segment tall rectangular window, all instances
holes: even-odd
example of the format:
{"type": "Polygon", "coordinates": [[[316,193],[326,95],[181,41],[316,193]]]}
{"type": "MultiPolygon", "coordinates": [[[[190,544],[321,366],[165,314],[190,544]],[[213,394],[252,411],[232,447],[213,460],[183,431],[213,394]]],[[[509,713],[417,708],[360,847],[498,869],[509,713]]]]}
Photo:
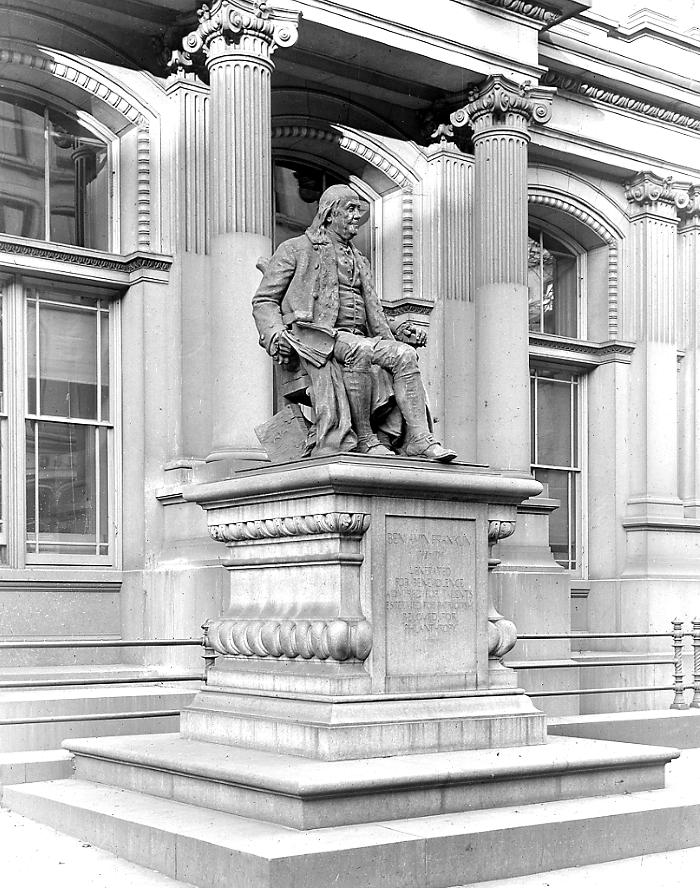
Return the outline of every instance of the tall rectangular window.
{"type": "Polygon", "coordinates": [[[112,294],[83,287],[16,279],[2,296],[4,301],[12,304],[13,325],[8,361],[12,366],[4,378],[10,380],[10,401],[14,408],[0,414],[3,436],[2,529],[11,521],[15,543],[8,559],[15,567],[30,563],[112,563],[115,488],[113,474],[114,398],[111,382],[112,294]],[[7,514],[8,488],[11,492],[12,514],[7,514]]]}
{"type": "Polygon", "coordinates": [[[531,371],[531,399],[532,469],[536,479],[548,486],[549,497],[559,500],[561,506],[550,515],[550,545],[555,560],[564,567],[573,571],[580,569],[580,487],[581,471],[579,451],[579,376],[571,372],[538,368],[531,371]]]}

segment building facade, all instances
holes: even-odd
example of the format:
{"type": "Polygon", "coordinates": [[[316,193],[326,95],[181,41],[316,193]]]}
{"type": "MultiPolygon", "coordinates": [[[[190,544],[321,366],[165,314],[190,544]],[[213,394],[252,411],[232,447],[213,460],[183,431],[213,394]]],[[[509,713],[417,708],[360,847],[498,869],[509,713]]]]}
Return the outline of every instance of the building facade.
{"type": "MultiPolygon", "coordinates": [[[[689,620],[700,607],[700,447],[695,439],[700,403],[700,9],[690,0],[670,16],[628,0],[613,5],[570,0],[439,0],[435,3],[325,0],[216,0],[197,13],[191,0],[149,0],[107,9],[99,1],[3,3],[0,43],[0,291],[2,323],[0,635],[5,638],[107,639],[188,637],[221,611],[225,574],[200,509],[184,498],[188,484],[259,464],[265,457],[254,431],[280,404],[269,359],[258,344],[249,304],[260,275],[255,263],[309,224],[325,186],[349,181],[367,204],[360,248],[371,258],[377,286],[390,318],[412,320],[429,334],[421,363],[439,436],[467,462],[536,475],[545,492],[522,507],[516,533],[496,545],[499,608],[525,633],[667,632],[673,617],[689,620]]],[[[522,672],[526,689],[590,687],[659,678],[654,667],[586,668],[609,659],[654,659],[667,641],[590,641],[582,653],[563,640],[520,642],[511,661],[545,661],[549,668],[522,672]]],[[[177,669],[196,654],[65,651],[0,653],[2,669],[125,662],[177,669]]],[[[609,697],[542,698],[549,711],[571,713],[610,708],[609,697]]],[[[617,696],[613,706],[647,707],[650,695],[617,696]]]]}

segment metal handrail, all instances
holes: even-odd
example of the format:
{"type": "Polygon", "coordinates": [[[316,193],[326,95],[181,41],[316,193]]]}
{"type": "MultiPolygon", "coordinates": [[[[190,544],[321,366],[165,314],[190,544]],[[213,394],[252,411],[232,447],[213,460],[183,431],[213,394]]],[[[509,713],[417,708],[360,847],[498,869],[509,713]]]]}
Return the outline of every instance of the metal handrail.
{"type": "MultiPolygon", "coordinates": [[[[579,695],[589,694],[643,692],[674,690],[674,697],[670,709],[700,708],[700,618],[693,618],[691,632],[684,631],[683,621],[678,619],[672,621],[672,632],[625,633],[621,632],[593,633],[587,632],[538,634],[523,634],[518,636],[518,641],[540,640],[545,641],[556,640],[619,639],[648,638],[672,638],[673,659],[610,660],[593,663],[579,661],[568,663],[562,662],[505,664],[516,670],[579,668],[590,668],[610,666],[674,665],[673,684],[664,686],[652,685],[632,687],[601,688],[534,692],[529,695],[533,697],[579,695]],[[693,658],[693,684],[684,684],[683,653],[683,643],[686,638],[692,638],[693,658]],[[689,706],[684,699],[684,691],[693,689],[693,698],[689,706]]],[[[573,651],[572,658],[579,651],[573,651]]]]}
{"type": "Polygon", "coordinates": [[[41,681],[42,680],[0,682],[0,689],[56,688],[67,687],[132,684],[140,684],[193,681],[203,681],[207,677],[202,672],[193,674],[165,675],[138,677],[96,679],[92,678],[80,679],[41,681]]]}
{"type": "Polygon", "coordinates": [[[181,639],[109,640],[44,641],[0,642],[0,650],[21,649],[51,649],[74,648],[107,648],[186,646],[206,646],[206,637],[200,637],[196,639],[181,639]]]}
{"type": "Polygon", "coordinates": [[[141,718],[168,717],[180,716],[180,710],[148,710],[144,711],[137,711],[110,713],[78,713],[73,715],[57,716],[39,716],[27,718],[0,719],[0,726],[7,726],[37,724],[67,722],[112,720],[141,718]]]}

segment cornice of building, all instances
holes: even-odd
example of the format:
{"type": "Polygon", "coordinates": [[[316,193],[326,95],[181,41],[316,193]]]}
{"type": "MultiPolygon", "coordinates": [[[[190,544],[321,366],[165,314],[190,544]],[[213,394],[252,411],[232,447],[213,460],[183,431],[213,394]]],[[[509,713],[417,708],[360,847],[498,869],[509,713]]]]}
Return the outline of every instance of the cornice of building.
{"type": "Polygon", "coordinates": [[[521,16],[545,28],[549,28],[561,23],[569,18],[587,10],[590,5],[590,0],[583,0],[579,2],[568,0],[544,2],[529,2],[529,0],[478,0],[481,4],[521,16]]]}

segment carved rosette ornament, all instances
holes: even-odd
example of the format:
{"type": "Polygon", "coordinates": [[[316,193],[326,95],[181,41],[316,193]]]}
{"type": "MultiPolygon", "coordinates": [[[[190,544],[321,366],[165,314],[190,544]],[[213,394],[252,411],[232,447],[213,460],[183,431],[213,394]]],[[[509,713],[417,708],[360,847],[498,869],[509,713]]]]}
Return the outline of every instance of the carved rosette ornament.
{"type": "Polygon", "coordinates": [[[250,2],[243,0],[215,0],[209,6],[204,5],[198,10],[199,26],[183,38],[181,51],[177,50],[172,53],[170,67],[191,67],[198,55],[203,54],[209,67],[219,57],[232,51],[253,56],[259,61],[264,58],[268,61],[276,49],[293,45],[298,38],[297,14],[285,14],[270,8],[265,0],[250,2]]]}
{"type": "Polygon", "coordinates": [[[362,513],[351,513],[333,512],[333,513],[265,519],[243,522],[237,522],[209,525],[210,536],[218,542],[231,543],[256,540],[275,539],[297,536],[335,534],[351,537],[361,537],[369,527],[370,516],[362,513]]]}
{"type": "Polygon", "coordinates": [[[527,136],[528,127],[531,122],[542,124],[547,123],[551,116],[552,98],[556,92],[556,88],[532,86],[529,82],[518,84],[499,75],[489,77],[469,94],[467,105],[451,114],[450,119],[454,127],[461,127],[469,123],[474,131],[474,139],[496,128],[504,128],[515,131],[527,136]]]}
{"type": "Polygon", "coordinates": [[[274,658],[331,660],[341,662],[349,660],[365,661],[372,650],[372,628],[369,622],[362,618],[353,620],[340,618],[332,620],[282,620],[226,619],[210,621],[205,627],[207,644],[220,654],[246,658],[274,658]]]}

